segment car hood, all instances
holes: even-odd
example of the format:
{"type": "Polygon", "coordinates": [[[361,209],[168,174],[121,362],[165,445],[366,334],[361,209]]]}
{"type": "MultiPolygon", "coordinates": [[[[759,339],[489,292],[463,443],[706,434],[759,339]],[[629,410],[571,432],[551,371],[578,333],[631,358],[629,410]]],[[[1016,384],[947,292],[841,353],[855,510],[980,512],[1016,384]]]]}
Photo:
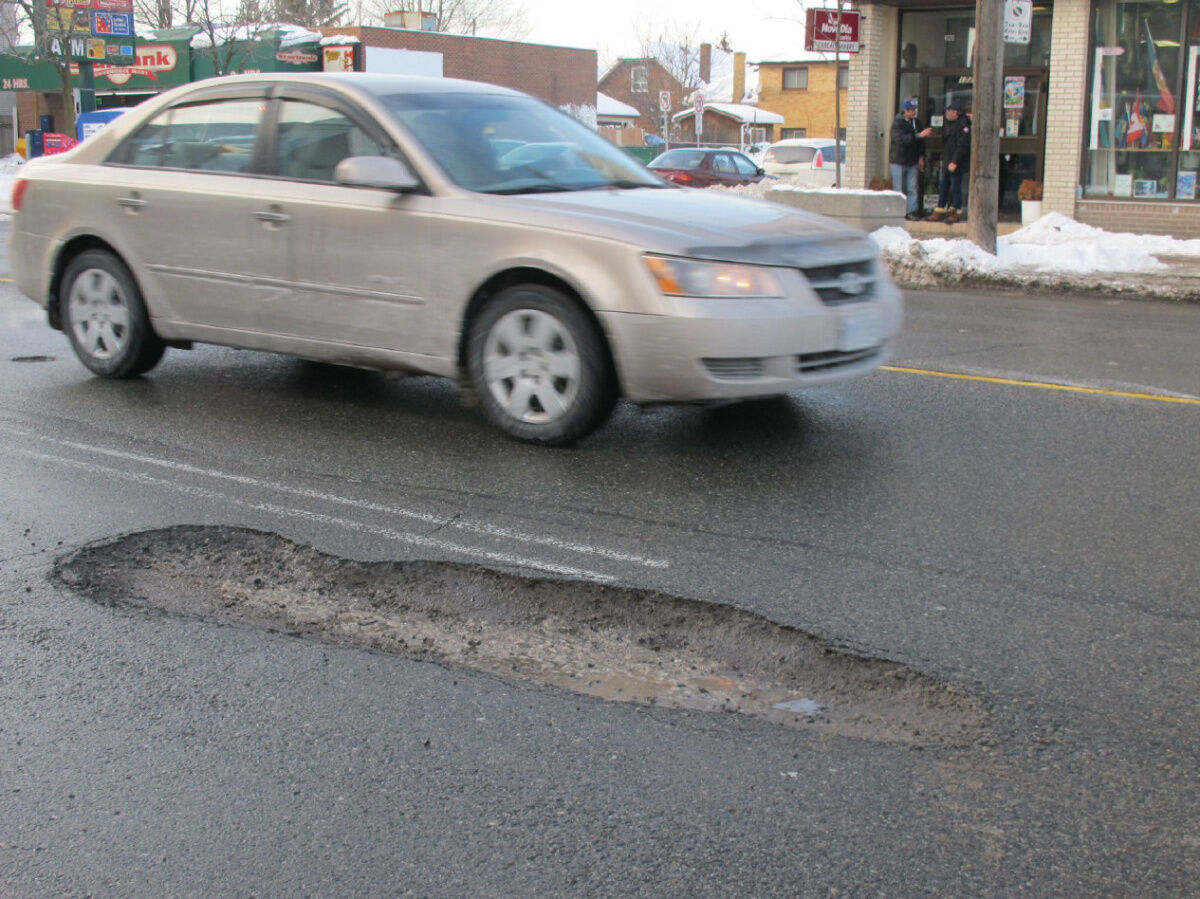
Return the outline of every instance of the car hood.
{"type": "Polygon", "coordinates": [[[778,204],[708,190],[648,188],[644,189],[579,191],[491,198],[508,213],[505,217],[560,230],[605,237],[636,245],[642,250],[676,255],[763,264],[797,265],[799,252],[804,265],[819,264],[813,261],[817,245],[840,256],[878,255],[873,244],[864,233],[822,216],[778,204]]]}

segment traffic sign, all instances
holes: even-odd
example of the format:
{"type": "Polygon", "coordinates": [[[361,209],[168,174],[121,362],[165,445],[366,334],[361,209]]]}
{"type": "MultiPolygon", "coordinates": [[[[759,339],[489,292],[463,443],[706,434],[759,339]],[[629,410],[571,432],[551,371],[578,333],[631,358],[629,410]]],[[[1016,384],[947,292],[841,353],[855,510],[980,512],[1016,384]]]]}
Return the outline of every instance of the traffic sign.
{"type": "Polygon", "coordinates": [[[672,108],[672,99],[670,91],[659,91],[659,109],[663,112],[669,112],[672,108]]]}

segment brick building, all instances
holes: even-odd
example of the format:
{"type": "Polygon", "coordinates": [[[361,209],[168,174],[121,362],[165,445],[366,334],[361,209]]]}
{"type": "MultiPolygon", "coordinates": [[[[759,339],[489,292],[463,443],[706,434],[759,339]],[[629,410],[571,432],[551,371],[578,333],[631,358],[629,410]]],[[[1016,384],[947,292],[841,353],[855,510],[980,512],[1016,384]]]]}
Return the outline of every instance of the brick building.
{"type": "MultiPolygon", "coordinates": [[[[1043,208],[1101,228],[1200,237],[1200,116],[1200,4],[1167,0],[1039,0],[1033,7],[1029,42],[1005,44],[1003,118],[1001,122],[1001,216],[1017,214],[1017,190],[1024,179],[1044,182],[1043,208]]],[[[917,97],[920,118],[939,131],[947,103],[958,99],[970,109],[973,93],[974,3],[921,0],[861,0],[860,52],[850,56],[847,113],[847,186],[860,187],[887,173],[888,133],[902,98],[917,97]]],[[[924,190],[936,190],[936,164],[940,156],[940,136],[927,141],[932,163],[924,190]]]]}
{"type": "Polygon", "coordinates": [[[639,111],[636,126],[649,133],[662,135],[664,118],[659,103],[660,93],[666,90],[671,96],[671,104],[674,109],[678,109],[689,91],[654,57],[619,59],[598,82],[598,89],[610,97],[639,111]]]}
{"type": "Polygon", "coordinates": [[[341,26],[320,29],[326,36],[345,35],[356,38],[365,46],[369,65],[371,47],[408,50],[442,55],[442,73],[445,77],[480,81],[508,87],[534,95],[556,106],[595,109],[597,89],[597,55],[595,50],[552,46],[478,37],[384,27],[362,26],[341,26]]]}
{"type": "Polygon", "coordinates": [[[847,121],[847,93],[849,66],[844,56],[839,68],[830,55],[799,53],[784,59],[758,61],[758,108],[782,115],[784,120],[778,131],[778,139],[797,138],[834,138],[836,128],[835,93],[841,105],[840,116],[843,140],[847,121]]]}

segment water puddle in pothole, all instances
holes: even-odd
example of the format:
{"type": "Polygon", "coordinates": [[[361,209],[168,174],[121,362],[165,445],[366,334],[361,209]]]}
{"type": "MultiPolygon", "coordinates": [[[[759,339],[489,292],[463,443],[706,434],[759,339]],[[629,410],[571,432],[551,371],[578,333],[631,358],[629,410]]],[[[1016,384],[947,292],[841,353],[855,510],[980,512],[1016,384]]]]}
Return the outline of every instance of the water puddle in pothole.
{"type": "Polygon", "coordinates": [[[172,614],[257,627],[337,644],[367,647],[560,688],[593,697],[691,711],[747,715],[785,726],[871,739],[910,742],[957,738],[981,725],[982,713],[971,695],[894,662],[851,655],[801,632],[737,608],[602,584],[530,578],[471,565],[434,562],[361,563],[332,557],[274,535],[241,529],[182,527],[131,535],[84,549],[61,561],[55,571],[65,584],[97,601],[120,607],[157,609],[172,614]]]}

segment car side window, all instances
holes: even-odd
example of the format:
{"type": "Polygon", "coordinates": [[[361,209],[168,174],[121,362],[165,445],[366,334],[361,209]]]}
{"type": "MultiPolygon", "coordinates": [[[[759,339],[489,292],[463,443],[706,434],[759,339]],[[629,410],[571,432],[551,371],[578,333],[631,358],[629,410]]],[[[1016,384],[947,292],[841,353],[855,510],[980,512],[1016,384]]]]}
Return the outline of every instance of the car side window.
{"type": "Polygon", "coordinates": [[[254,154],[255,136],[264,105],[260,99],[228,99],[176,106],[162,112],[140,128],[116,154],[115,161],[134,166],[232,173],[243,173],[250,170],[254,154]]]}
{"type": "Polygon", "coordinates": [[[758,167],[749,159],[743,156],[737,155],[732,157],[739,174],[753,176],[758,174],[758,167]]]}
{"type": "Polygon", "coordinates": [[[732,174],[736,172],[733,161],[729,154],[725,153],[714,154],[712,166],[713,170],[722,173],[732,174]]]}
{"type": "Polygon", "coordinates": [[[304,101],[284,100],[281,107],[277,130],[274,171],[279,177],[315,181],[334,182],[334,169],[343,159],[355,156],[389,155],[388,150],[368,135],[349,118],[337,110],[304,101]]]}

